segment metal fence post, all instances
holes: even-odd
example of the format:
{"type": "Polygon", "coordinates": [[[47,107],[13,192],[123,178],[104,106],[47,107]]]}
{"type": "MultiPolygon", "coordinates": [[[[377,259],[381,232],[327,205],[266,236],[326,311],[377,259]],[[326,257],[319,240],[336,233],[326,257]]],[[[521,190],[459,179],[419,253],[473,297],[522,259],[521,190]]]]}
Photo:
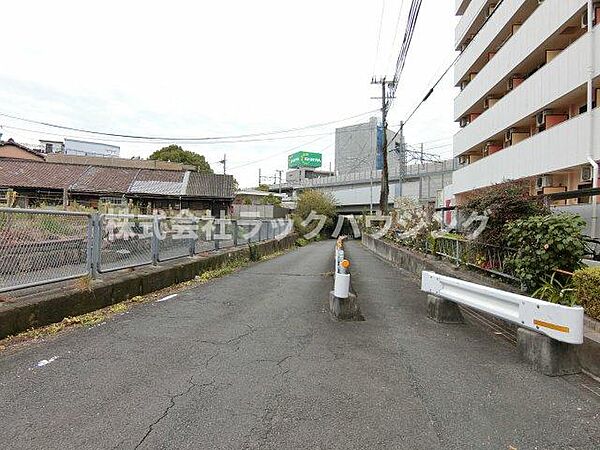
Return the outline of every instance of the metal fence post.
{"type": "Polygon", "coordinates": [[[98,239],[99,234],[97,231],[98,213],[90,214],[88,221],[87,234],[87,248],[86,261],[87,269],[89,274],[92,278],[96,278],[97,274],[97,264],[99,260],[99,257],[97,257],[96,246],[96,242],[98,239]]]}
{"type": "Polygon", "coordinates": [[[457,238],[455,241],[456,245],[455,252],[456,266],[459,267],[460,267],[460,249],[459,244],[460,246],[460,242],[457,238]]]}
{"type": "Polygon", "coordinates": [[[191,221],[191,230],[193,233],[193,237],[190,238],[189,257],[193,257],[195,253],[196,244],[198,240],[199,226],[199,221],[195,218],[194,217],[191,221]]]}
{"type": "Polygon", "coordinates": [[[158,215],[153,215],[153,228],[151,240],[152,262],[153,265],[157,265],[159,256],[159,244],[160,228],[160,224],[158,215]]]}
{"type": "Polygon", "coordinates": [[[233,219],[231,221],[233,229],[232,232],[233,241],[233,245],[235,248],[238,244],[238,233],[237,220],[233,219]]]}
{"type": "MultiPolygon", "coordinates": [[[[215,229],[218,224],[219,219],[215,219],[211,228],[211,237],[214,242],[215,248],[215,250],[218,250],[220,247],[220,243],[218,239],[215,239],[215,229]]],[[[220,235],[218,232],[217,235],[220,235]]]]}

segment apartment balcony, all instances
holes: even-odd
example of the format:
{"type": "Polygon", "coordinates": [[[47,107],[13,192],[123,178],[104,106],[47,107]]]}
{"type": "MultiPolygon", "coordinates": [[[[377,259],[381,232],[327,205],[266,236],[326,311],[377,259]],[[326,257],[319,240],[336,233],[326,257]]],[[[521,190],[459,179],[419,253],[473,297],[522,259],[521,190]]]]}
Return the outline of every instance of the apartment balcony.
{"type": "Polygon", "coordinates": [[[546,60],[545,50],[564,49],[574,40],[583,33],[581,26],[581,16],[585,9],[587,4],[586,0],[545,0],[531,15],[514,34],[477,74],[473,74],[470,78],[472,79],[455,100],[455,121],[472,112],[481,112],[483,101],[487,96],[503,95],[506,91],[506,80],[514,73],[528,74],[538,69],[546,60]]]}
{"type": "Polygon", "coordinates": [[[471,0],[455,0],[455,7],[456,15],[460,15],[464,14],[465,11],[471,0]]]}
{"type": "Polygon", "coordinates": [[[525,80],[513,80],[513,90],[499,100],[488,100],[489,108],[482,114],[472,113],[468,115],[470,124],[459,131],[454,137],[454,155],[458,156],[483,146],[487,141],[504,140],[503,136],[506,130],[512,128],[526,129],[535,125],[533,117],[539,112],[547,109],[564,110],[573,104],[577,109],[570,112],[569,116],[576,115],[579,107],[585,104],[589,62],[589,39],[594,38],[595,60],[594,76],[600,75],[600,30],[597,26],[591,35],[587,33],[555,57],[551,61],[525,80]]]}
{"type": "MultiPolygon", "coordinates": [[[[595,108],[592,124],[589,112],[583,113],[572,119],[559,124],[543,132],[477,161],[454,172],[453,177],[453,189],[456,194],[462,193],[505,181],[515,179],[528,178],[587,164],[589,149],[590,125],[595,130],[600,130],[600,112],[595,108]]],[[[600,160],[600,147],[596,145],[594,158],[600,160]]]]}
{"type": "Polygon", "coordinates": [[[529,17],[539,5],[538,0],[504,0],[497,7],[494,13],[463,51],[456,63],[454,71],[455,85],[459,86],[467,78],[470,73],[478,73],[488,62],[490,53],[497,52],[529,17]]]}
{"type": "Polygon", "coordinates": [[[483,24],[493,8],[498,2],[498,0],[471,0],[467,6],[458,23],[455,30],[455,48],[458,50],[465,41],[472,35],[476,34],[479,29],[483,24]]]}

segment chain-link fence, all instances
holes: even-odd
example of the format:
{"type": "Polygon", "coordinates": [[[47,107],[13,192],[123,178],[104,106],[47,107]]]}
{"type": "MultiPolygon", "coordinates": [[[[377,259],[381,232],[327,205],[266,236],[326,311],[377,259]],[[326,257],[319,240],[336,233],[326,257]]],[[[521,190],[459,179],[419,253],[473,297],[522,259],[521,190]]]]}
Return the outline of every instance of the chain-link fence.
{"type": "Polygon", "coordinates": [[[242,219],[151,216],[141,215],[81,213],[50,210],[39,210],[0,208],[0,292],[65,280],[133,267],[151,264],[236,246],[240,246],[272,239],[280,239],[292,232],[292,221],[287,219],[242,219]]]}
{"type": "Polygon", "coordinates": [[[101,238],[95,241],[97,258],[97,271],[104,272],[153,263],[153,240],[155,221],[153,216],[108,214],[103,214],[95,217],[97,222],[95,235],[101,238]]]}
{"type": "Polygon", "coordinates": [[[91,260],[91,240],[93,233],[91,215],[78,213],[0,208],[0,292],[6,291],[19,287],[25,287],[83,276],[89,273],[91,260]]]}

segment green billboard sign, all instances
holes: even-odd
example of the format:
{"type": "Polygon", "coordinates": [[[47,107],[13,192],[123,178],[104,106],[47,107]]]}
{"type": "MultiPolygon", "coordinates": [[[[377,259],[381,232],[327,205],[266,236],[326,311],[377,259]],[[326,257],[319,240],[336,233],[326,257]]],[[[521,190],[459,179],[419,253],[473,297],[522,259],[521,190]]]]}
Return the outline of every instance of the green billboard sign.
{"type": "Polygon", "coordinates": [[[310,152],[300,151],[288,156],[288,169],[307,168],[317,168],[321,167],[322,163],[322,155],[319,153],[314,153],[310,152]]]}

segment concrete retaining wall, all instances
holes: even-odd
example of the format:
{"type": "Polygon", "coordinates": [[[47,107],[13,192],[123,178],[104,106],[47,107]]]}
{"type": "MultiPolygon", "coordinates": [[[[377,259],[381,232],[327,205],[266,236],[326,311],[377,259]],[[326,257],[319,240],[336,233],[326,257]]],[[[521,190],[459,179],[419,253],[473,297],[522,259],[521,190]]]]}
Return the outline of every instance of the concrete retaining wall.
{"type": "MultiPolygon", "coordinates": [[[[141,295],[147,294],[192,279],[203,272],[220,267],[233,259],[250,256],[248,246],[228,249],[207,257],[196,257],[162,263],[157,266],[149,266],[112,272],[92,281],[89,287],[78,285],[77,280],[38,287],[20,291],[16,298],[0,303],[0,338],[16,334],[31,328],[59,322],[66,317],[83,314],[141,295]]],[[[256,244],[259,255],[263,256],[293,247],[296,239],[296,235],[290,235],[279,241],[273,240],[256,244]]]]}

